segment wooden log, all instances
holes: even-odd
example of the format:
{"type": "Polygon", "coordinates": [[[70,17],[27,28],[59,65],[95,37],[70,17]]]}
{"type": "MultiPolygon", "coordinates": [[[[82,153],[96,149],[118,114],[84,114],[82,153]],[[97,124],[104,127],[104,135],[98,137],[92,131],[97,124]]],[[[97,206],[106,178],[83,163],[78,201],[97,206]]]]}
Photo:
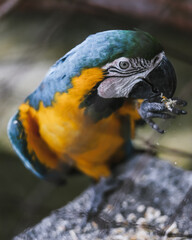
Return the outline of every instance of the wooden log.
{"type": "Polygon", "coordinates": [[[131,160],[119,166],[115,173],[116,177],[101,181],[97,186],[101,187],[109,181],[114,181],[121,180],[121,186],[114,191],[106,195],[97,216],[86,223],[86,214],[89,210],[94,194],[94,188],[93,186],[86,190],[81,196],[62,208],[54,211],[51,215],[47,217],[34,227],[28,229],[13,239],[20,240],[26,239],[35,240],[40,240],[44,239],[49,240],[58,240],[65,239],[69,240],[84,239],[105,239],[109,240],[122,239],[159,239],[166,240],[168,236],[173,237],[185,237],[188,239],[192,237],[192,223],[191,219],[192,213],[192,173],[175,167],[166,161],[162,161],[152,156],[144,154],[132,156],[131,160]]]}

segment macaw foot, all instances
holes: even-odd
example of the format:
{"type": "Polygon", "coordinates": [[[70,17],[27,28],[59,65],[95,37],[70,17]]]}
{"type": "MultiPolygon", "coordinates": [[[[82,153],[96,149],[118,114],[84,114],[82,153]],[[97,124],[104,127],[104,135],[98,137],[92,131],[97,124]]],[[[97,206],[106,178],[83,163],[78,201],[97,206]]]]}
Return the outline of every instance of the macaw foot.
{"type": "Polygon", "coordinates": [[[116,190],[120,186],[122,181],[117,179],[115,180],[111,177],[109,178],[101,178],[99,182],[93,186],[93,193],[89,210],[85,213],[83,214],[84,216],[83,223],[82,221],[81,227],[83,228],[86,226],[87,222],[93,221],[97,223],[101,222],[100,221],[99,214],[101,211],[104,204],[106,200],[106,195],[116,190]]]}
{"type": "Polygon", "coordinates": [[[158,125],[153,121],[153,118],[160,118],[164,119],[175,118],[177,114],[178,115],[182,115],[187,114],[187,112],[183,110],[178,108],[179,107],[183,107],[187,105],[187,102],[183,100],[176,98],[168,99],[165,97],[161,97],[160,102],[151,102],[147,100],[143,101],[143,102],[138,110],[140,115],[142,119],[154,129],[158,132],[162,134],[165,132],[164,130],[160,129],[158,125]]]}

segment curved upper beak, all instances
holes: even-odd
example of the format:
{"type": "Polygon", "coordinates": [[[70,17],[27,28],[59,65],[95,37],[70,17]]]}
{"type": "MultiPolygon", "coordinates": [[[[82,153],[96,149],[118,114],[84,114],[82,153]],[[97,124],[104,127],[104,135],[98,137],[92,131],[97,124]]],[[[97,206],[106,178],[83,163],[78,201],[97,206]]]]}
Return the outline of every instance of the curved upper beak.
{"type": "Polygon", "coordinates": [[[129,95],[129,97],[135,98],[139,98],[148,99],[158,96],[159,96],[162,92],[164,97],[170,98],[172,97],[175,91],[177,82],[176,77],[175,71],[171,63],[167,58],[165,55],[159,65],[148,74],[147,77],[135,85],[129,95]]]}

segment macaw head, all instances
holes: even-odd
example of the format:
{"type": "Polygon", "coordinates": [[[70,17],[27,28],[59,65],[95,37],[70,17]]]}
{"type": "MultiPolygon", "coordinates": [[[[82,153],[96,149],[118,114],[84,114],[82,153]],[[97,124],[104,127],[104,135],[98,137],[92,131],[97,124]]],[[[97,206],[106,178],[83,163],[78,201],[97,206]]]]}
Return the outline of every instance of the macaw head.
{"type": "Polygon", "coordinates": [[[168,98],[172,97],[176,88],[176,75],[173,67],[169,60],[168,60],[162,47],[157,40],[147,33],[142,31],[114,30],[102,32],[90,36],[82,43],[67,54],[64,58],[66,62],[70,59],[70,63],[74,63],[75,71],[72,71],[74,75],[81,75],[82,69],[90,69],[96,67],[102,69],[103,73],[103,77],[98,80],[94,86],[84,97],[80,106],[85,107],[93,106],[91,107],[97,112],[95,120],[111,115],[109,114],[121,106],[125,98],[142,99],[149,99],[147,100],[158,98],[161,94],[168,98]],[[107,108],[109,111],[105,112],[107,108]]]}
{"type": "Polygon", "coordinates": [[[98,87],[98,96],[105,98],[117,98],[121,97],[130,98],[128,97],[135,98],[149,99],[160,95],[161,93],[168,98],[172,97],[174,93],[176,86],[176,77],[174,69],[172,65],[165,55],[165,54],[162,50],[160,53],[156,54],[153,58],[148,60],[144,58],[138,57],[134,58],[130,57],[122,57],[118,58],[102,67],[105,71],[105,77],[98,87]]]}
{"type": "Polygon", "coordinates": [[[109,53],[109,59],[113,59],[102,66],[105,76],[102,82],[98,85],[97,92],[100,97],[105,98],[119,98],[123,97],[128,98],[134,98],[149,99],[160,95],[161,93],[168,98],[172,97],[176,88],[176,75],[173,66],[167,58],[160,44],[151,36],[147,33],[140,31],[109,31],[109,40],[111,34],[114,33],[114,39],[116,39],[116,46],[109,45],[108,49],[104,49],[109,53]],[[119,50],[121,47],[121,53],[119,50]]]}

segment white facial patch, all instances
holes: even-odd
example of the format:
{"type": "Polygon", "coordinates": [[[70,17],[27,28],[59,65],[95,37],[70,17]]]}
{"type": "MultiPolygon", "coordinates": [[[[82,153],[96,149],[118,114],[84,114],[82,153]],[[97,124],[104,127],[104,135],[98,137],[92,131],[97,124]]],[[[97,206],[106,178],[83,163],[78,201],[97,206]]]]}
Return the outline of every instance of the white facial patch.
{"type": "Polygon", "coordinates": [[[153,69],[159,65],[165,55],[164,52],[159,53],[161,54],[156,55],[153,59],[149,60],[148,60],[141,58],[128,58],[122,57],[117,59],[110,63],[108,63],[104,66],[101,68],[105,70],[106,74],[105,75],[105,80],[100,84],[97,90],[98,91],[98,95],[103,98],[115,98],[124,97],[128,98],[130,93],[132,89],[135,85],[136,84],[144,79],[153,69]]]}

